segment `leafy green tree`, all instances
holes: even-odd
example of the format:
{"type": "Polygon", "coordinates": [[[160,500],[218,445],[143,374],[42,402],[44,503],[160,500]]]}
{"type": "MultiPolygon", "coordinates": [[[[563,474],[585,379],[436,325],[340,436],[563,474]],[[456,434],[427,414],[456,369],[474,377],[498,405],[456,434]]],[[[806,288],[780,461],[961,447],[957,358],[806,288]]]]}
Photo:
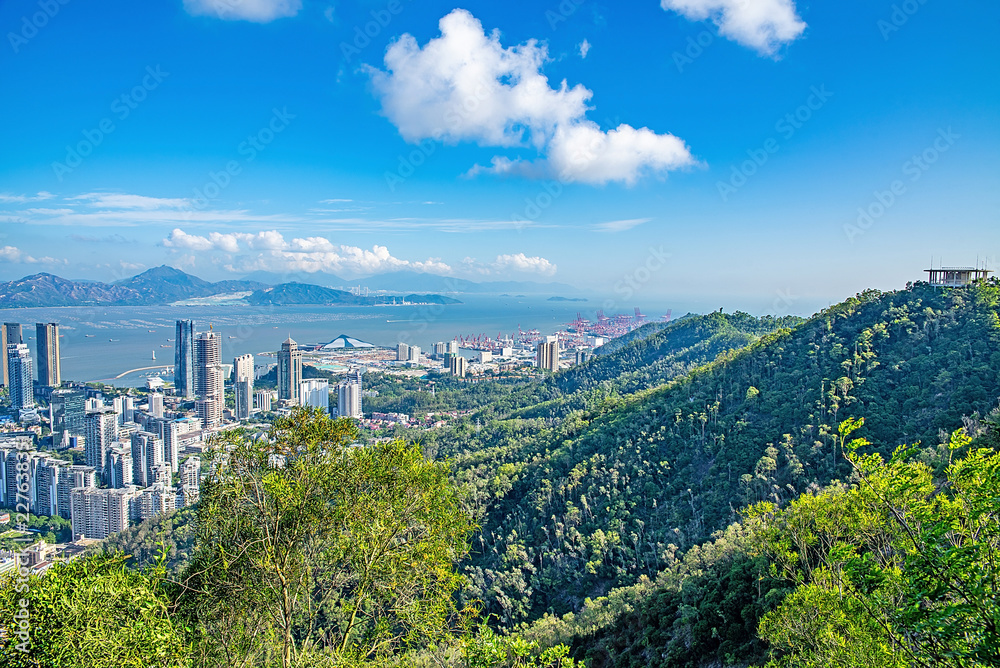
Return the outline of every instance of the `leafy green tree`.
{"type": "MultiPolygon", "coordinates": [[[[760,531],[763,549],[773,559],[776,571],[798,584],[798,588],[761,621],[760,634],[775,648],[771,666],[1000,666],[1000,562],[1000,452],[977,449],[947,466],[945,480],[937,484],[928,465],[908,459],[914,451],[900,448],[888,462],[877,454],[862,455],[858,451],[871,445],[866,439],[846,440],[864,421],[851,419],[840,425],[838,436],[858,482],[854,487],[836,486],[820,494],[802,496],[782,512],[767,502],[750,509],[751,524],[760,531]]],[[[953,434],[948,445],[953,452],[967,450],[971,439],[960,430],[953,434]]]]}
{"type": "Polygon", "coordinates": [[[269,437],[257,438],[245,431],[231,431],[218,438],[201,491],[197,522],[196,552],[181,584],[180,607],[196,629],[199,661],[234,666],[276,662],[285,668],[326,657],[364,659],[388,656],[408,646],[424,644],[445,633],[455,612],[453,594],[462,581],[453,566],[466,554],[468,537],[473,527],[444,464],[428,463],[418,448],[396,440],[367,447],[351,447],[358,434],[350,420],[333,421],[321,411],[299,410],[275,421],[269,437]]]}
{"type": "Polygon", "coordinates": [[[161,565],[144,573],[127,567],[125,557],[98,555],[55,565],[43,575],[22,580],[17,574],[8,575],[0,585],[0,628],[5,631],[0,637],[0,664],[7,668],[181,668],[189,665],[183,629],[169,613],[169,601],[163,590],[165,572],[161,565]]]}

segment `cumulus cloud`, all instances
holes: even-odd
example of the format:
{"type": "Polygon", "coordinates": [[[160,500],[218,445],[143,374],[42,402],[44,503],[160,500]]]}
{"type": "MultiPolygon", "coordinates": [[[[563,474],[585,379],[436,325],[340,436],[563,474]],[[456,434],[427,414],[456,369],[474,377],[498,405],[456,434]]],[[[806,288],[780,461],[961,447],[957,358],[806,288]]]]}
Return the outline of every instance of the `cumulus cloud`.
{"type": "Polygon", "coordinates": [[[535,40],[504,48],[497,30],[487,35],[481,23],[467,10],[454,10],[439,21],[441,35],[421,47],[413,36],[406,33],[386,51],[385,71],[369,68],[375,90],[381,101],[383,112],[407,142],[414,143],[430,139],[451,144],[468,141],[491,147],[532,147],[545,157],[536,162],[513,161],[501,156],[494,158],[490,167],[474,167],[469,175],[485,172],[535,177],[555,177],[567,182],[602,184],[614,181],[632,184],[644,173],[661,173],[695,163],[685,143],[674,136],[623,125],[606,133],[585,118],[592,92],[580,84],[571,88],[565,80],[553,88],[540,69],[549,59],[546,47],[535,40]]]}
{"type": "Polygon", "coordinates": [[[500,273],[506,273],[511,271],[525,273],[536,273],[546,275],[551,275],[555,273],[558,267],[545,258],[538,256],[527,256],[523,253],[498,255],[493,265],[494,269],[500,273]]]}
{"type": "Polygon", "coordinates": [[[587,39],[584,39],[578,47],[578,52],[581,58],[584,59],[586,58],[592,46],[587,39]]]}
{"type": "Polygon", "coordinates": [[[661,0],[661,7],[667,11],[673,11],[692,21],[711,19],[719,29],[720,34],[738,43],[756,50],[764,55],[773,55],[781,46],[797,39],[807,27],[797,14],[794,0],[661,0]]]}
{"type": "Polygon", "coordinates": [[[6,262],[16,264],[68,264],[68,260],[61,260],[47,256],[37,258],[25,253],[19,248],[12,246],[0,247],[0,262],[6,262]]]}
{"type": "Polygon", "coordinates": [[[245,20],[258,23],[267,23],[279,18],[295,16],[302,8],[302,0],[184,0],[184,7],[189,14],[196,16],[210,16],[225,20],[245,20]]]}
{"type": "Polygon", "coordinates": [[[393,256],[385,246],[376,245],[369,249],[336,244],[323,237],[294,238],[287,241],[280,232],[274,230],[255,233],[223,233],[213,232],[206,235],[189,234],[177,228],[161,243],[168,248],[200,252],[218,251],[234,255],[248,251],[258,251],[257,255],[244,255],[236,258],[226,267],[233,271],[247,271],[262,270],[287,273],[301,272],[306,273],[324,272],[357,276],[400,270],[409,270],[429,273],[448,274],[452,268],[438,258],[419,261],[404,260],[393,256]]]}

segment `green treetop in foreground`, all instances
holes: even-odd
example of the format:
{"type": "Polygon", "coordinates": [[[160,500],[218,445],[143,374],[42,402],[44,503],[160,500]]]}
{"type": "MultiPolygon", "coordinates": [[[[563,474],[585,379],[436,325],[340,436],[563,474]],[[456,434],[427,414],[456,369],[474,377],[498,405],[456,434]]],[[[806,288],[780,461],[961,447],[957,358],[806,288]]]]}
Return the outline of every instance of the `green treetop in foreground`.
{"type": "MultiPolygon", "coordinates": [[[[871,444],[860,438],[844,445],[858,482],[852,487],[835,486],[819,494],[804,494],[782,512],[763,502],[750,510],[750,525],[757,530],[774,572],[795,582],[798,587],[761,621],[760,636],[772,644],[772,667],[859,667],[999,666],[1000,658],[1000,453],[981,448],[948,465],[944,479],[936,482],[929,466],[904,458],[911,452],[900,449],[887,463],[877,454],[862,456],[856,451],[871,444]]],[[[842,444],[864,421],[847,420],[839,429],[842,444]]],[[[952,435],[951,451],[965,449],[971,441],[961,430],[952,435]]]]}
{"type": "Polygon", "coordinates": [[[454,564],[466,554],[473,525],[445,464],[428,462],[417,447],[394,441],[363,448],[350,446],[358,434],[349,420],[334,421],[320,411],[300,410],[275,422],[267,439],[234,430],[215,437],[195,521],[195,546],[191,562],[177,580],[169,580],[162,563],[149,571],[129,570],[123,557],[101,554],[54,567],[43,577],[32,576],[23,586],[15,575],[0,583],[0,649],[3,666],[115,668],[183,667],[404,666],[439,657],[457,668],[497,668],[511,666],[570,667],[564,646],[545,650],[516,638],[493,636],[487,629],[469,635],[471,612],[456,609],[454,593],[462,583],[454,564]],[[27,653],[17,648],[22,608],[27,610],[27,653]]]}

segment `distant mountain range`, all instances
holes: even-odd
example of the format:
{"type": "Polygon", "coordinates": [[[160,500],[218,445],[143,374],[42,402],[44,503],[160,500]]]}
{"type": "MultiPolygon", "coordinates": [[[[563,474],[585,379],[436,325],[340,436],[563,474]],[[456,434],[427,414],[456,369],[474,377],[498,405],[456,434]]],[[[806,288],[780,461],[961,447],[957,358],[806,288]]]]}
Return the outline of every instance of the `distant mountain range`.
{"type": "Polygon", "coordinates": [[[252,305],[349,305],[368,306],[400,302],[444,304],[460,304],[459,300],[436,294],[411,294],[404,296],[388,296],[384,295],[368,296],[358,296],[346,291],[308,284],[294,283],[287,283],[262,289],[245,298],[252,305]]]}
{"type": "Polygon", "coordinates": [[[158,305],[186,299],[238,292],[252,292],[269,286],[253,281],[225,281],[212,283],[168,266],[162,266],[111,284],[86,281],[72,281],[47,273],[42,273],[0,284],[0,308],[107,305],[158,305]]]}
{"type": "MultiPolygon", "coordinates": [[[[303,282],[289,282],[288,276],[258,272],[244,279],[211,282],[166,265],[111,283],[83,280],[69,280],[44,272],[8,282],[0,282],[0,308],[17,308],[59,306],[107,306],[162,305],[184,300],[244,292],[253,293],[245,299],[250,304],[317,305],[321,304],[372,305],[394,302],[393,296],[356,297],[349,292],[303,282]]],[[[402,299],[411,302],[445,304],[461,302],[437,293],[565,292],[575,290],[570,286],[556,283],[514,282],[497,282],[477,283],[466,280],[412,272],[396,272],[350,282],[330,274],[309,275],[311,280],[340,285],[362,285],[370,289],[406,294],[402,299]]]]}
{"type": "Polygon", "coordinates": [[[352,286],[366,287],[371,290],[400,293],[413,292],[484,294],[519,293],[578,293],[574,287],[561,283],[542,283],[531,281],[489,281],[480,283],[464,279],[410,271],[398,271],[350,280],[328,273],[303,274],[299,273],[282,274],[273,272],[257,271],[244,276],[243,280],[260,282],[272,285],[291,283],[319,284],[325,287],[342,288],[352,286]]]}

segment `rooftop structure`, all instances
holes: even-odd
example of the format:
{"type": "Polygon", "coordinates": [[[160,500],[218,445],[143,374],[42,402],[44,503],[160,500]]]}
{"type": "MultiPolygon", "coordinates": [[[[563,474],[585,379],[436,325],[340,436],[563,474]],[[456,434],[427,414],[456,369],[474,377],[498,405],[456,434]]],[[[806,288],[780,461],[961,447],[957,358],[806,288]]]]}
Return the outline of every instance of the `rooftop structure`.
{"type": "Polygon", "coordinates": [[[943,267],[941,268],[925,270],[929,275],[928,279],[931,285],[949,287],[960,287],[970,285],[976,281],[988,278],[992,271],[987,269],[964,267],[943,267]]]}

